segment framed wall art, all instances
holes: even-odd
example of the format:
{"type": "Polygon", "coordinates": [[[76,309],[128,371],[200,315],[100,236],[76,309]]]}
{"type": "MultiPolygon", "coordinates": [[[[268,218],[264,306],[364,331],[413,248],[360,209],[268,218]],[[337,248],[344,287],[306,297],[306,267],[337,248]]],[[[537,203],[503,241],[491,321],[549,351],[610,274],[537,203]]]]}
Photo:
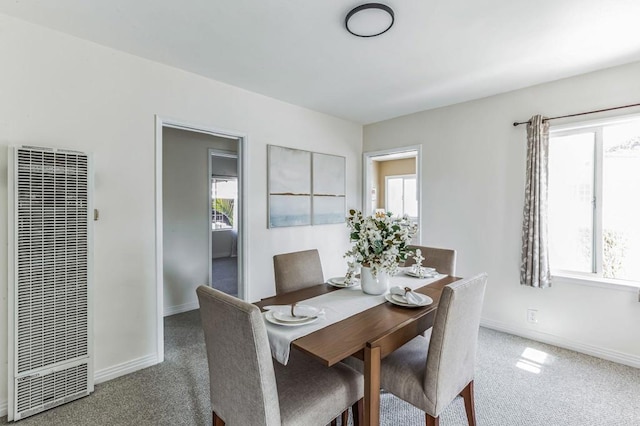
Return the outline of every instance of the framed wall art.
{"type": "Polygon", "coordinates": [[[342,223],[345,221],[346,204],[346,157],[317,153],[272,145],[268,145],[268,228],[342,223]]]}
{"type": "Polygon", "coordinates": [[[312,153],[312,224],[326,224],[341,223],[345,222],[346,200],[346,157],[317,153],[312,153]]]}
{"type": "Polygon", "coordinates": [[[268,227],[282,227],[311,225],[311,152],[283,147],[268,145],[268,227]]]}

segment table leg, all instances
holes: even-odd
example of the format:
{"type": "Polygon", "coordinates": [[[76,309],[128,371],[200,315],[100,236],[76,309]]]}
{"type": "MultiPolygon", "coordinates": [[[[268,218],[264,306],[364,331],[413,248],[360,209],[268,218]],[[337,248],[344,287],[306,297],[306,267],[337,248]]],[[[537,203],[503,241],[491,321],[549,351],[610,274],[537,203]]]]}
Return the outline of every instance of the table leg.
{"type": "Polygon", "coordinates": [[[369,426],[379,426],[380,402],[380,375],[381,347],[371,347],[367,345],[364,350],[364,425],[369,426]]]}

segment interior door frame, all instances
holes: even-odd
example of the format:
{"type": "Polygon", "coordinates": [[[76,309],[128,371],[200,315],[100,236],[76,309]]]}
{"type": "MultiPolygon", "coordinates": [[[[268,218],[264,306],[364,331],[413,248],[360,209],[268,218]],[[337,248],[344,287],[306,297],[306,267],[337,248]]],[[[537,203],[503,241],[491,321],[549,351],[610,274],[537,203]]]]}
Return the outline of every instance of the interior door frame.
{"type": "Polygon", "coordinates": [[[362,197],[363,214],[368,215],[373,214],[373,207],[371,201],[372,173],[371,170],[373,158],[394,154],[398,154],[416,151],[416,188],[418,200],[418,227],[419,231],[416,237],[417,244],[421,246],[422,240],[422,156],[422,145],[407,146],[383,150],[363,152],[362,182],[363,186],[362,191],[362,197]]]}
{"type": "Polygon", "coordinates": [[[242,132],[210,127],[155,115],[155,239],[156,257],[155,261],[156,287],[156,354],[158,363],[164,361],[164,300],[163,293],[164,289],[163,266],[163,128],[170,128],[206,134],[218,137],[233,139],[238,141],[238,177],[239,181],[238,190],[238,215],[239,219],[237,247],[238,257],[238,298],[245,300],[247,295],[248,271],[248,259],[246,247],[248,247],[248,196],[247,185],[248,181],[247,152],[248,136],[242,132]]]}

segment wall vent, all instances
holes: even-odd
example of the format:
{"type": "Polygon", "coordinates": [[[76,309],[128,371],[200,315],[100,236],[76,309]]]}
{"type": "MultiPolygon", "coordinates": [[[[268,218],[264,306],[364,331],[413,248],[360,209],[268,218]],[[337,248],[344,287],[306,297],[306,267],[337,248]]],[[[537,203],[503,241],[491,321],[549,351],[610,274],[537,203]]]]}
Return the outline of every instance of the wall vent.
{"type": "Polygon", "coordinates": [[[91,189],[90,160],[89,155],[73,151],[31,147],[12,148],[10,199],[12,205],[9,228],[12,244],[9,263],[13,268],[10,275],[9,395],[9,420],[18,420],[93,392],[93,373],[90,307],[91,189]]]}

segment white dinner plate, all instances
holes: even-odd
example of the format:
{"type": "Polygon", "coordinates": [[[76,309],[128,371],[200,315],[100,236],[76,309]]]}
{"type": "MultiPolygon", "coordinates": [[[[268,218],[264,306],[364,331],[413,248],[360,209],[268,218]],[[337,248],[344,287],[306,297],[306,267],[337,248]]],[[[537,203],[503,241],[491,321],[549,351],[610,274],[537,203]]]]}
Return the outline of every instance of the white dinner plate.
{"type": "Polygon", "coordinates": [[[359,285],[359,279],[355,278],[354,278],[352,283],[350,284],[345,284],[344,279],[345,281],[345,277],[335,277],[328,280],[327,279],[327,283],[332,286],[341,288],[352,287],[358,285],[359,285]]]}
{"type": "Polygon", "coordinates": [[[274,312],[270,311],[265,312],[265,319],[269,322],[276,325],[287,326],[291,327],[307,325],[316,322],[319,318],[318,316],[310,317],[306,320],[293,322],[281,321],[274,317],[274,312]]]}
{"type": "Polygon", "coordinates": [[[304,322],[310,319],[315,318],[320,314],[320,310],[315,307],[307,305],[296,305],[294,310],[295,316],[292,316],[290,309],[283,309],[273,310],[273,317],[280,322],[293,323],[297,323],[304,322]]]}
{"type": "Polygon", "coordinates": [[[405,270],[404,273],[412,277],[419,278],[430,278],[434,277],[438,275],[437,271],[433,268],[424,268],[423,276],[421,277],[418,273],[414,272],[410,269],[405,270]]]}
{"type": "Polygon", "coordinates": [[[411,304],[407,303],[403,297],[399,295],[394,295],[389,293],[385,295],[385,299],[391,303],[400,306],[404,307],[415,308],[422,307],[430,305],[433,301],[429,296],[422,295],[425,299],[424,304],[419,305],[411,304]]]}

